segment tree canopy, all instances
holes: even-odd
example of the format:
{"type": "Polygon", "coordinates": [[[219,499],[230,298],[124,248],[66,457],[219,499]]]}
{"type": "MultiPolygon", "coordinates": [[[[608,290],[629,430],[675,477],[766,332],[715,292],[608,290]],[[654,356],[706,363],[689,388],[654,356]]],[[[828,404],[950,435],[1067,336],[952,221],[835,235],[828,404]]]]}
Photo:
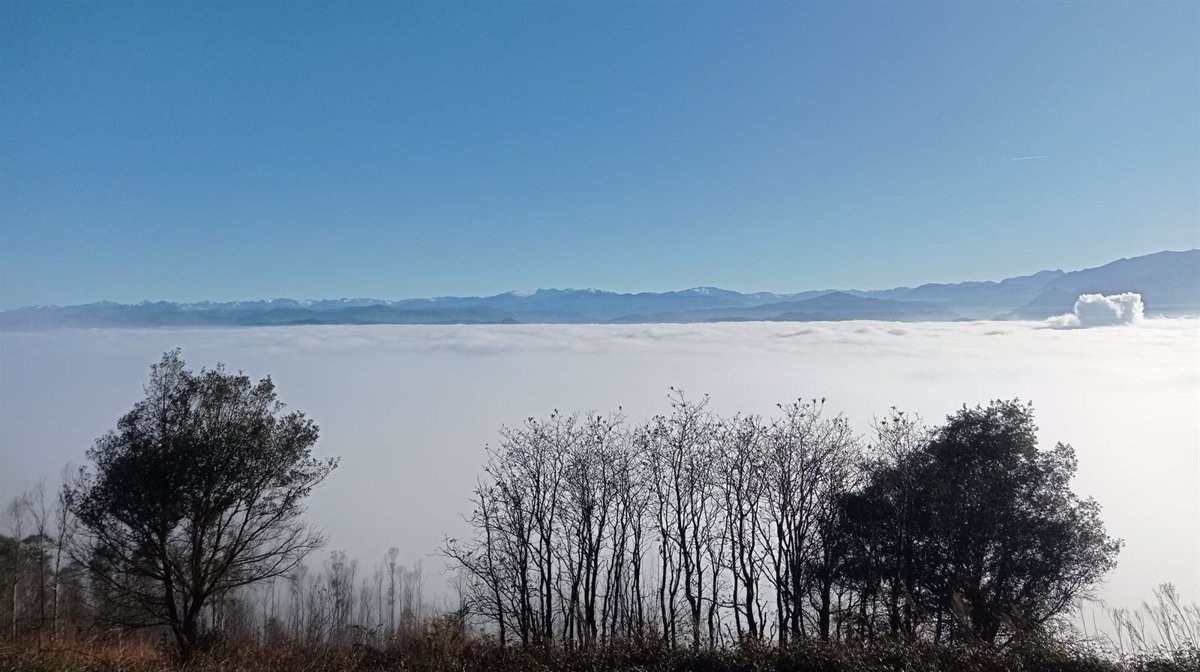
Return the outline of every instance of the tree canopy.
{"type": "MultiPolygon", "coordinates": [[[[859,549],[870,549],[869,561],[859,564],[860,577],[881,583],[893,597],[904,596],[906,615],[893,614],[893,630],[914,635],[913,605],[948,616],[959,639],[993,643],[999,635],[1037,628],[1065,610],[1114,567],[1121,543],[1107,536],[1095,500],[1077,497],[1068,487],[1077,467],[1074,450],[1061,442],[1050,450],[1038,450],[1032,406],[1012,399],[957,411],[928,437],[903,451],[885,454],[870,472],[870,483],[850,500],[850,534],[858,537],[859,549]]],[[[905,419],[893,417],[890,430],[894,433],[905,419]]]]}
{"type": "Polygon", "coordinates": [[[84,470],[65,488],[70,507],[82,527],[74,553],[89,569],[107,601],[105,613],[112,620],[128,626],[167,625],[171,629],[185,658],[194,651],[201,638],[199,614],[209,599],[239,587],[288,573],[324,540],[301,519],[306,496],[337,467],[337,459],[319,459],[311,454],[318,437],[318,426],[301,412],[285,412],[269,377],[253,383],[247,375],[227,372],[223,366],[196,372],[187,369],[178,350],[167,352],[152,369],[144,397],[87,453],[93,468],[84,470]]]}

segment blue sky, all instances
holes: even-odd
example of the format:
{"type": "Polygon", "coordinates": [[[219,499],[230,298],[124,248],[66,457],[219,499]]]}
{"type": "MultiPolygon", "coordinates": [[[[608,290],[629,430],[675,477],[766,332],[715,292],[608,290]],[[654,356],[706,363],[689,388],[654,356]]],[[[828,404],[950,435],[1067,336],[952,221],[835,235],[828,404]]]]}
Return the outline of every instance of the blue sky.
{"type": "Polygon", "coordinates": [[[631,292],[713,285],[742,290],[871,287],[1003,277],[1051,267],[1078,268],[1151,251],[1200,247],[1200,3],[969,2],[771,3],[615,2],[421,3],[7,2],[0,5],[0,306],[100,301],[480,294],[539,287],[594,287],[631,292]]]}

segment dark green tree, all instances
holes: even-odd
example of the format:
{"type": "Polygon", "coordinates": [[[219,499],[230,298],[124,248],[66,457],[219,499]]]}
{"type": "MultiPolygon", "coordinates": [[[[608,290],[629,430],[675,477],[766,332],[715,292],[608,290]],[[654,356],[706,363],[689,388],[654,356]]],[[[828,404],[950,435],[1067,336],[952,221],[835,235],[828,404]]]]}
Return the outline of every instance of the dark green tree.
{"type": "Polygon", "coordinates": [[[924,528],[929,514],[924,476],[930,432],[919,418],[893,409],[889,415],[874,423],[869,457],[862,466],[866,477],[862,488],[847,495],[842,500],[845,507],[841,542],[849,546],[843,573],[860,596],[858,628],[861,637],[870,637],[876,632],[910,641],[922,634],[927,616],[938,609],[938,604],[918,580],[918,572],[927,561],[930,542],[924,528]],[[880,615],[886,623],[869,622],[867,613],[880,615]]]}
{"type": "Polygon", "coordinates": [[[229,373],[222,367],[196,372],[188,370],[178,350],[166,353],[152,369],[144,397],[88,453],[93,469],[84,469],[65,490],[66,499],[82,530],[72,552],[88,569],[107,606],[105,616],[127,627],[168,626],[184,659],[192,656],[203,635],[203,606],[237,588],[288,573],[324,540],[302,520],[305,499],[336,467],[337,459],[318,459],[311,454],[319,433],[317,426],[300,412],[285,413],[269,377],[254,384],[246,375],[229,373]]]}
{"type": "MultiPolygon", "coordinates": [[[[994,643],[998,639],[1037,629],[1066,610],[1113,568],[1122,543],[1107,535],[1095,500],[1079,498],[1068,487],[1077,465],[1073,448],[1061,443],[1050,450],[1038,449],[1032,406],[1013,399],[960,410],[948,418],[923,447],[876,469],[861,504],[854,533],[874,537],[858,546],[874,551],[870,562],[859,563],[859,571],[875,572],[874,582],[893,597],[886,601],[896,606],[896,593],[907,593],[905,603],[930,607],[948,627],[946,636],[964,641],[994,643]],[[866,517],[878,518],[868,525],[866,517]]],[[[907,613],[901,618],[892,605],[892,629],[911,632],[907,613]]]]}

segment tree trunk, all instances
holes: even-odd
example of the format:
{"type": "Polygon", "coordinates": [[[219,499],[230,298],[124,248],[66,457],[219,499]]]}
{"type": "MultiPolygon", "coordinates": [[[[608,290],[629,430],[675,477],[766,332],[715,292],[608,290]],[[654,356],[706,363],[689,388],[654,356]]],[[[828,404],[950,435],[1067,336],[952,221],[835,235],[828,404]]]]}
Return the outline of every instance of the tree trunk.
{"type": "Polygon", "coordinates": [[[832,581],[822,578],[820,588],[820,604],[818,616],[819,623],[818,624],[820,636],[823,641],[829,641],[830,637],[831,611],[831,597],[832,581]]]}

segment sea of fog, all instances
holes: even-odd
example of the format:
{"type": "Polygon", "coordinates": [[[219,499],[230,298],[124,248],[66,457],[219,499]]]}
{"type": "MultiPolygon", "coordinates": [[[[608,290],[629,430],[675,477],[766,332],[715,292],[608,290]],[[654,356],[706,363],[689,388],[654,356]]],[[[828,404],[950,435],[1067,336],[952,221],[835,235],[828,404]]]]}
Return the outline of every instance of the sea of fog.
{"type": "Polygon", "coordinates": [[[770,414],[778,402],[825,397],[828,410],[845,413],[861,432],[893,405],[936,422],[961,405],[1015,397],[1034,401],[1043,446],[1065,441],[1075,446],[1080,464],[1074,490],[1099,500],[1110,532],[1126,540],[1120,563],[1100,595],[1114,606],[1136,606],[1159,582],[1174,581],[1189,601],[1200,598],[1200,319],[1148,319],[1132,325],[1065,330],[1034,322],[892,323],[734,323],[702,325],[351,326],[57,331],[0,334],[0,496],[6,501],[43,473],[53,485],[64,462],[82,463],[87,447],[139,398],[149,366],[167,349],[181,347],[188,362],[198,367],[222,361],[253,376],[272,375],[284,402],[311,415],[321,426],[320,454],[341,456],[343,465],[311,499],[310,518],[330,533],[330,549],[343,549],[369,570],[390,546],[398,546],[406,563],[423,562],[431,593],[443,584],[436,550],[444,536],[463,533],[462,517],[488,442],[495,440],[498,427],[558,409],[609,411],[621,407],[633,420],[668,410],[668,386],[682,388],[691,396],[710,394],[715,411],[770,414]]]}

